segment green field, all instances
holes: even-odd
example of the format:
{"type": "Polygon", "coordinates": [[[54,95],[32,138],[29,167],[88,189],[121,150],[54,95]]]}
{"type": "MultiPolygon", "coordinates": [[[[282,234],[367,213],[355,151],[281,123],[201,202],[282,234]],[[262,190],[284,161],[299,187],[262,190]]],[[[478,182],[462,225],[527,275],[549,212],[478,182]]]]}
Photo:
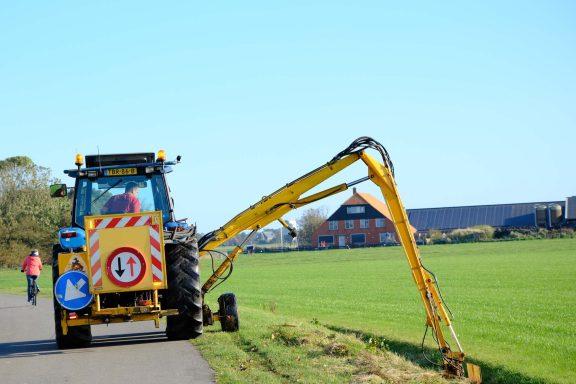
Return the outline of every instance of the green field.
{"type": "MultiPolygon", "coordinates": [[[[26,295],[27,285],[26,277],[24,273],[19,272],[19,269],[15,268],[12,269],[0,268],[0,292],[26,295]]],[[[39,287],[41,288],[40,297],[51,297],[52,293],[52,285],[51,268],[49,265],[45,265],[38,280],[39,287]]]]}
{"type": "MultiPolygon", "coordinates": [[[[347,382],[354,376],[353,366],[367,364],[367,373],[390,362],[390,357],[368,356],[357,351],[363,347],[347,339],[354,330],[368,350],[376,341],[410,362],[430,368],[420,356],[420,344],[424,329],[424,310],[400,246],[379,248],[274,254],[242,255],[235,265],[231,278],[206,297],[213,310],[217,310],[216,298],[223,292],[235,292],[239,302],[241,332],[233,334],[219,333],[219,324],[207,329],[204,336],[194,341],[218,373],[221,382],[291,382],[302,376],[302,381],[329,382],[347,382]],[[332,355],[332,345],[338,345],[351,353],[344,356],[332,355]],[[365,359],[372,359],[372,367],[365,359]]],[[[482,367],[485,383],[574,383],[576,378],[576,239],[558,239],[493,243],[423,246],[421,250],[424,265],[436,273],[444,296],[455,316],[454,326],[468,358],[482,367]]],[[[25,277],[16,270],[0,270],[0,291],[25,294],[25,277]]],[[[49,295],[50,268],[46,268],[41,278],[42,295],[49,295]]],[[[429,373],[399,382],[439,382],[439,378],[424,379],[429,373]]],[[[204,280],[208,277],[210,261],[202,260],[204,280]]],[[[425,343],[432,353],[433,341],[425,343]]]]}
{"type": "MultiPolygon", "coordinates": [[[[464,349],[471,360],[482,366],[485,383],[525,383],[548,382],[573,383],[576,379],[576,239],[549,240],[426,246],[420,248],[424,265],[437,274],[443,294],[455,317],[454,326],[464,349]]],[[[400,247],[274,254],[243,255],[236,264],[231,278],[207,297],[211,306],[217,309],[216,298],[221,292],[230,291],[237,293],[240,308],[271,312],[303,322],[314,321],[339,331],[357,330],[384,338],[393,351],[408,355],[418,350],[424,330],[424,311],[400,247]]],[[[203,273],[207,276],[209,263],[205,262],[203,273]]]]}

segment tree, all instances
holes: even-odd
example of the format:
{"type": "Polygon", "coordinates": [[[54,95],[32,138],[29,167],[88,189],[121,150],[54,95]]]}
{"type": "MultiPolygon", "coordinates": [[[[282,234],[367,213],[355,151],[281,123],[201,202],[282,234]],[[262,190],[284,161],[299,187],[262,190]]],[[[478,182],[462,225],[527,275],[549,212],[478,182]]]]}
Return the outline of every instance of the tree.
{"type": "Polygon", "coordinates": [[[0,161],[0,265],[13,266],[19,262],[31,248],[39,248],[43,256],[49,256],[51,247],[56,239],[56,235],[59,228],[68,224],[70,215],[70,201],[66,199],[50,199],[48,187],[51,182],[58,182],[51,179],[51,173],[49,169],[35,164],[31,159],[25,156],[16,156],[0,161]]]}
{"type": "Polygon", "coordinates": [[[297,220],[298,226],[298,243],[300,247],[308,247],[313,246],[312,241],[312,235],[315,230],[319,228],[322,223],[329,217],[325,208],[312,208],[305,211],[301,217],[297,220]]]}

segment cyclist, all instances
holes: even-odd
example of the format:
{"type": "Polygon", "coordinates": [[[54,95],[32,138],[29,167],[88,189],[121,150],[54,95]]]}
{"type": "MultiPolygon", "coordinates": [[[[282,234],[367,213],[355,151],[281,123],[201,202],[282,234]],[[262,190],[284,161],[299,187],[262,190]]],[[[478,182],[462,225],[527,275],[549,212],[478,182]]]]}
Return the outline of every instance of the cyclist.
{"type": "MultiPolygon", "coordinates": [[[[32,298],[32,294],[31,289],[33,281],[36,281],[42,269],[42,263],[37,249],[32,249],[29,255],[25,259],[22,265],[21,272],[25,272],[27,277],[28,293],[28,302],[30,302],[32,298]]],[[[37,285],[39,292],[39,286],[37,285]]]]}

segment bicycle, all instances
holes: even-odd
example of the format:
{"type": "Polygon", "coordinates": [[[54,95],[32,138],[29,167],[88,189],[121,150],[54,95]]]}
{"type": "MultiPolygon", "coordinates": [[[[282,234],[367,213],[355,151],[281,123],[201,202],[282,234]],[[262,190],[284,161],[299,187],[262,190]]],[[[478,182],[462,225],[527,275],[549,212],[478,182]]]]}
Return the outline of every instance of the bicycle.
{"type": "Polygon", "coordinates": [[[37,296],[39,292],[38,286],[36,281],[34,278],[30,287],[30,295],[31,299],[30,301],[33,306],[36,306],[37,304],[37,296]]]}

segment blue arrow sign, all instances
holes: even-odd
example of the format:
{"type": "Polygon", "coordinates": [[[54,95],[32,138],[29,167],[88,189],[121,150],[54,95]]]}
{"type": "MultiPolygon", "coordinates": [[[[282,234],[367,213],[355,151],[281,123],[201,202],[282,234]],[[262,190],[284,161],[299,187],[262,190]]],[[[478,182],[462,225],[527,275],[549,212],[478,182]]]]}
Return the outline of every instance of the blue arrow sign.
{"type": "Polygon", "coordinates": [[[89,287],[89,281],[87,276],[85,273],[77,271],[68,271],[61,275],[56,282],[54,289],[55,298],[62,307],[69,310],[78,310],[84,308],[89,305],[93,298],[93,296],[90,292],[89,287]]]}

